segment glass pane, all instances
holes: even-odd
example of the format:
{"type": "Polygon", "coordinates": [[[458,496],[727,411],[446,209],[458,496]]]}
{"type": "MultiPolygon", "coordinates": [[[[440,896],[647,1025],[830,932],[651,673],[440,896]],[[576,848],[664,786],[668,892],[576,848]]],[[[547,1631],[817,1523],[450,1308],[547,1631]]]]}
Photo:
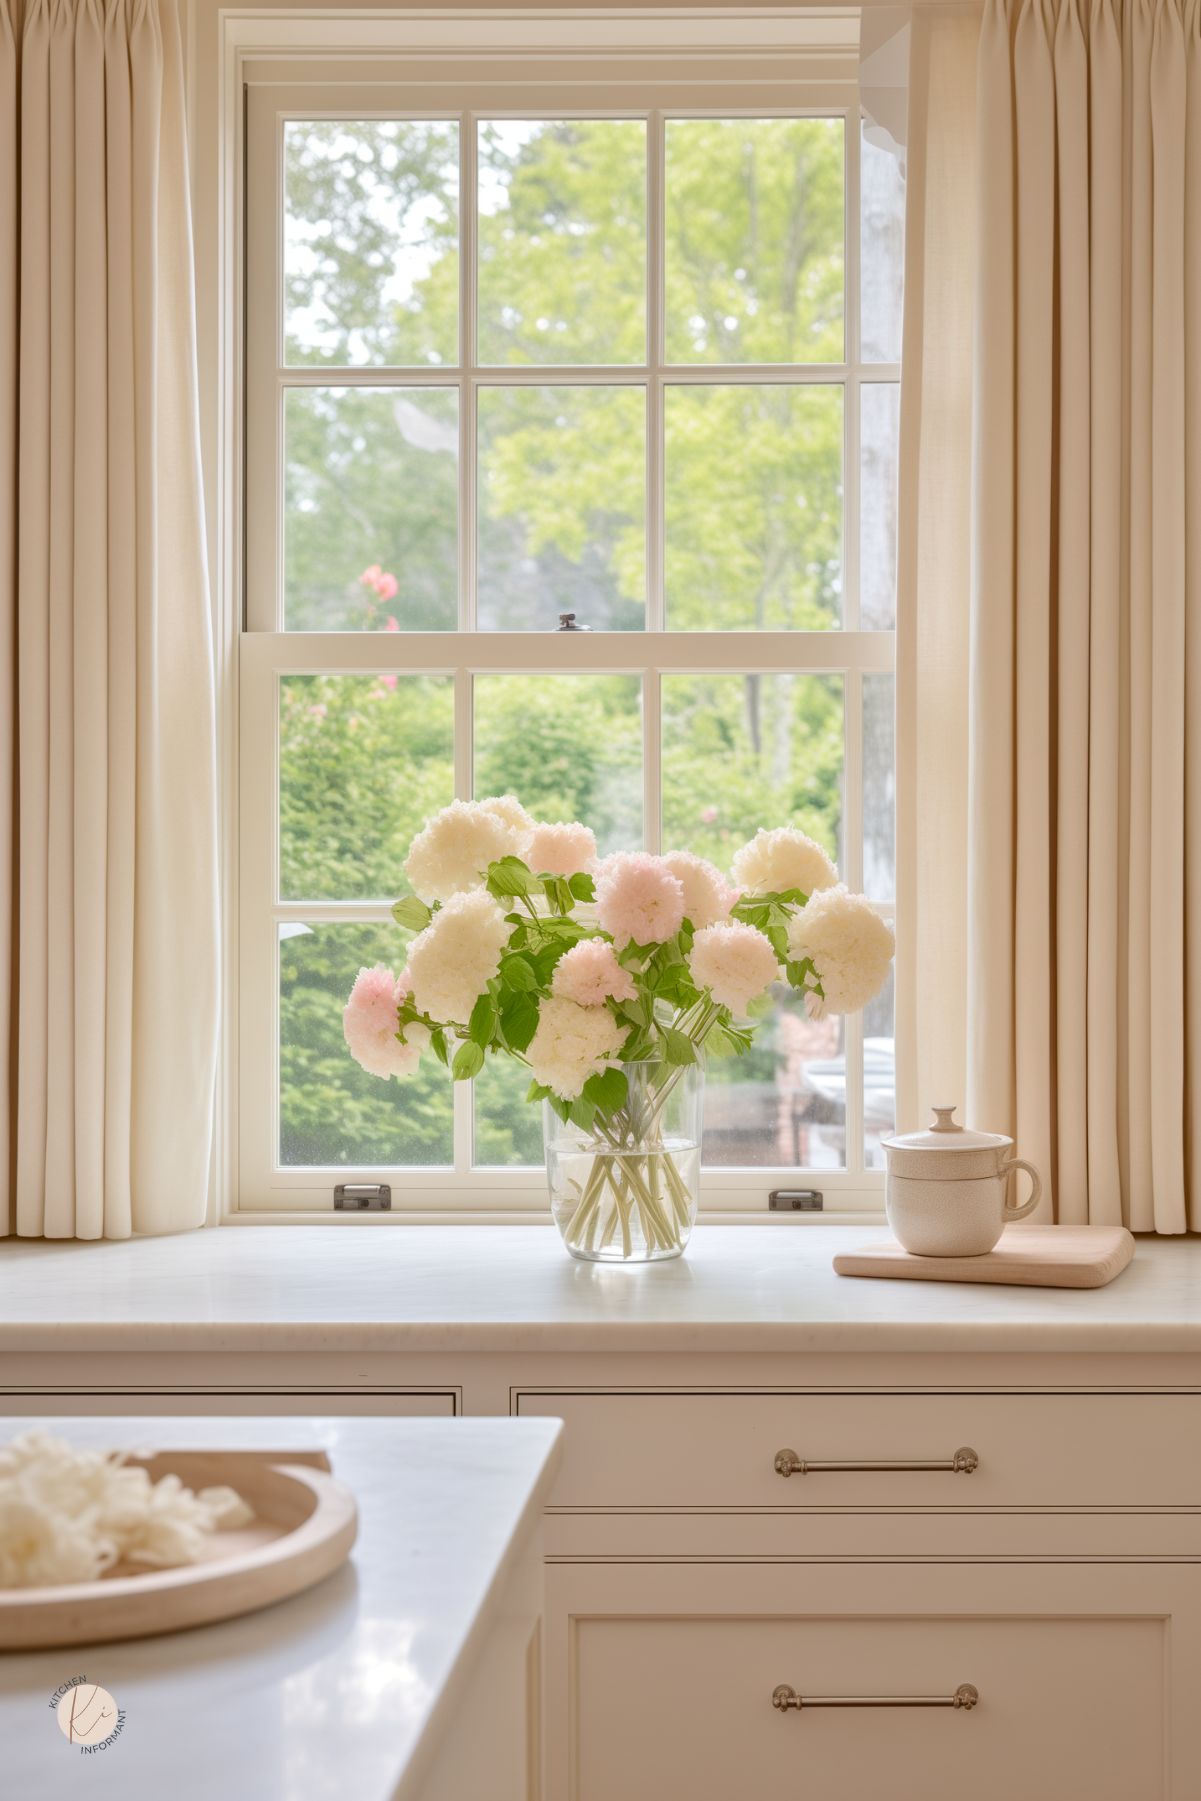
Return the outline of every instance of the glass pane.
{"type": "Polygon", "coordinates": [[[726,386],[674,385],[665,391],[666,469],[665,579],[669,629],[808,630],[839,626],[842,606],[842,482],[843,392],[841,386],[775,384],[726,386]]]}
{"type": "Polygon", "coordinates": [[[865,1009],[863,1016],[865,1081],[864,1150],[865,1168],[882,1170],[887,1165],[880,1139],[895,1131],[894,996],[894,972],[890,971],[886,987],[865,1009]]]}
{"type": "Polygon", "coordinates": [[[863,361],[899,363],[901,356],[904,260],[905,184],[897,156],[871,143],[865,128],[861,141],[860,194],[861,292],[861,356],[863,361]]]}
{"type": "Polygon", "coordinates": [[[293,675],[280,679],[279,741],[280,893],[284,900],[389,900],[408,890],[402,867],[410,841],[430,814],[453,799],[453,678],[385,674],[373,676],[293,675]]]}
{"type": "MultiPolygon", "coordinates": [[[[580,820],[594,829],[600,854],[642,846],[642,761],[641,682],[637,676],[540,675],[476,676],[474,687],[475,793],[514,793],[535,817],[550,821],[580,820]]],[[[542,1162],[541,1110],[525,1103],[529,1072],[493,1059],[475,1081],[475,1163],[522,1166],[542,1162]]]]}
{"type": "Polygon", "coordinates": [[[844,136],[842,119],[688,120],[667,121],[665,194],[666,352],[669,363],[821,362],[844,359],[844,136]]]}
{"type": "Polygon", "coordinates": [[[474,1166],[526,1167],[543,1165],[542,1106],[528,1103],[525,1098],[530,1082],[530,1071],[506,1058],[492,1057],[474,1081],[474,1166]]]}
{"type": "Polygon", "coordinates": [[[453,630],[457,622],[458,401],[454,390],[331,388],[288,391],[285,398],[285,626],[291,630],[453,630]]]}
{"type": "Polygon", "coordinates": [[[819,1022],[809,1020],[798,998],[780,987],[775,1011],[762,1022],[750,1051],[740,1059],[710,1060],[707,1068],[702,1163],[709,1167],[776,1167],[838,1168],[845,1167],[845,1064],[843,1022],[838,1016],[819,1022]]]}
{"type": "Polygon", "coordinates": [[[889,901],[895,896],[895,746],[894,723],[895,685],[893,673],[866,673],[863,678],[863,858],[864,892],[874,900],[889,901]]]}
{"type": "Polygon", "coordinates": [[[669,675],[662,678],[663,847],[690,850],[728,870],[735,851],[761,828],[795,824],[819,841],[835,859],[840,855],[843,767],[843,684],[841,676],[781,673],[669,675]]]}
{"type": "Polygon", "coordinates": [[[514,793],[535,817],[554,822],[578,820],[593,828],[601,856],[617,849],[637,849],[642,843],[642,773],[641,682],[637,676],[537,675],[476,676],[474,686],[474,746],[476,795],[514,793]]]}
{"type": "Polygon", "coordinates": [[[576,120],[551,122],[489,121],[479,125],[478,195],[479,215],[478,337],[481,364],[640,364],[646,358],[646,127],[643,121],[576,120]]]}
{"type": "Polygon", "coordinates": [[[861,443],[860,448],[860,617],[862,629],[891,630],[895,628],[896,602],[899,437],[899,383],[864,383],[860,390],[861,443]]]}
{"type": "Polygon", "coordinates": [[[482,630],[556,629],[560,611],[575,611],[580,624],[599,630],[641,629],[645,621],[645,390],[640,387],[525,387],[479,390],[478,620],[482,630]]]}
{"type": "Polygon", "coordinates": [[[399,973],[408,936],[392,925],[324,924],[284,924],[279,927],[280,1032],[280,1161],[283,1166],[449,1165],[452,1160],[452,1095],[448,1073],[432,1055],[423,1057],[419,1071],[402,1082],[369,1076],[352,1060],[343,1038],[342,1012],[359,968],[384,963],[399,973]]]}
{"type": "Polygon", "coordinates": [[[457,363],[459,130],[456,122],[319,120],[286,122],[284,130],[284,258],[286,362],[296,364],[420,366],[457,363]]]}
{"type": "MultiPolygon", "coordinates": [[[[787,674],[665,676],[662,681],[663,817],[665,847],[691,850],[728,871],[734,852],[762,826],[798,824],[837,857],[841,834],[843,761],[843,685],[841,677],[787,674]]],[[[707,1080],[704,1162],[712,1166],[804,1165],[835,1168],[845,1162],[844,1096],[830,1096],[826,1064],[842,1055],[841,1021],[810,1022],[798,1000],[781,988],[777,1008],[761,1025],[749,1055],[710,1063],[707,1080]]]]}

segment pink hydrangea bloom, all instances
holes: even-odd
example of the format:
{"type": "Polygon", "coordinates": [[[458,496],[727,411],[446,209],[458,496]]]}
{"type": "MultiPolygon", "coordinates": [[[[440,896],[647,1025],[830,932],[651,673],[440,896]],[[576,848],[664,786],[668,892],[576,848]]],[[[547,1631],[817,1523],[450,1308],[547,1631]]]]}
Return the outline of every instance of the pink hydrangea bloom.
{"type": "Polygon", "coordinates": [[[393,574],[385,572],[380,575],[375,584],[375,589],[378,596],[385,601],[393,599],[398,591],[398,583],[396,578],[393,574]]]}
{"type": "Polygon", "coordinates": [[[526,854],[527,865],[537,873],[567,877],[588,870],[595,862],[597,851],[595,836],[591,829],[577,822],[567,824],[551,823],[535,823],[526,854]]]}
{"type": "Polygon", "coordinates": [[[398,1007],[409,991],[407,970],[398,981],[387,966],[379,965],[359,971],[343,1015],[345,1040],[355,1061],[367,1072],[382,1078],[412,1074],[418,1066],[421,1051],[429,1039],[428,1028],[414,1024],[406,1026],[406,1041],[403,1045],[396,1036],[399,1030],[398,1007]]]}
{"type": "Polygon", "coordinates": [[[699,929],[726,919],[740,892],[729,886],[720,871],[711,863],[688,852],[671,852],[664,856],[663,862],[683,886],[686,915],[695,927],[699,929]]]}
{"type": "Polygon", "coordinates": [[[552,993],[584,1007],[599,1006],[608,999],[633,1000],[637,995],[637,989],[629,973],[619,965],[613,945],[602,939],[584,939],[571,948],[556,965],[552,981],[552,993]]]}
{"type": "Polygon", "coordinates": [[[641,945],[664,942],[677,932],[684,916],[684,887],[658,857],[645,853],[619,853],[603,860],[596,875],[596,916],[603,930],[610,933],[619,949],[632,941],[641,945]]]}

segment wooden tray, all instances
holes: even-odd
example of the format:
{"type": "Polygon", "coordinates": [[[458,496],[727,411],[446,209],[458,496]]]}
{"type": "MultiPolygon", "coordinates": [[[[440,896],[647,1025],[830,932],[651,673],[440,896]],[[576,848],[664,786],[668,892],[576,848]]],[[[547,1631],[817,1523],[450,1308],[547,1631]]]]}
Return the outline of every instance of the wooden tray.
{"type": "Polygon", "coordinates": [[[1136,1245],[1131,1232],[1121,1227],[1010,1225],[993,1251],[974,1257],[927,1257],[910,1254],[894,1241],[865,1246],[860,1250],[836,1253],[832,1267],[840,1275],[1095,1289],[1113,1280],[1130,1263],[1136,1245]]]}
{"type": "Polygon", "coordinates": [[[198,1563],[166,1569],[148,1569],[120,1564],[98,1581],[54,1587],[0,1590],[0,1650],[25,1650],[144,1637],[201,1625],[251,1612],[296,1594],[322,1580],[346,1560],[357,1533],[357,1511],[352,1493],[332,1476],[325,1453],[166,1451],[129,1458],[156,1479],[173,1472],[191,1489],[231,1485],[255,1512],[255,1520],[243,1529],[213,1533],[198,1563]]]}

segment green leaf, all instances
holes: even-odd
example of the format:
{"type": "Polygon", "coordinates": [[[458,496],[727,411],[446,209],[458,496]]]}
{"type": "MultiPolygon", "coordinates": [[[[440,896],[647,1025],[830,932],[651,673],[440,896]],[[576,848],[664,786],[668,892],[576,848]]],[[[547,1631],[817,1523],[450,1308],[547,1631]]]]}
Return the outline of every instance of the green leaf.
{"type": "Polygon", "coordinates": [[[757,1019],[764,1017],[771,1012],[775,1002],[769,991],[751,1001],[747,1006],[745,1010],[747,1017],[757,1019]]]}
{"type": "Polygon", "coordinates": [[[583,1098],[595,1104],[599,1110],[608,1115],[622,1108],[628,1099],[628,1081],[623,1071],[615,1067],[610,1067],[588,1079],[583,1090],[583,1098]]]}
{"type": "Polygon", "coordinates": [[[719,1025],[713,1025],[704,1038],[704,1048],[707,1054],[716,1059],[723,1059],[738,1054],[739,1047],[726,1029],[719,1025]]]}
{"type": "Polygon", "coordinates": [[[537,1029],[539,1014],[538,1004],[532,993],[518,992],[504,997],[501,1004],[500,1021],[506,1043],[514,1051],[525,1052],[537,1029]]]}
{"type": "Polygon", "coordinates": [[[436,1028],[431,1033],[431,1045],[440,1062],[445,1066],[449,1066],[449,1056],[445,1032],[440,1028],[436,1028]]]}
{"type": "Polygon", "coordinates": [[[470,1041],[461,1045],[454,1058],[452,1066],[452,1076],[455,1081],[470,1080],[482,1069],[484,1062],[484,1051],[478,1043],[470,1041]]]}
{"type": "Polygon", "coordinates": [[[468,1023],[468,1033],[471,1040],[482,1048],[488,1045],[494,1033],[497,1021],[497,1008],[492,996],[486,992],[477,999],[468,1023]]]}
{"type": "Polygon", "coordinates": [[[594,1123],[597,1110],[596,1106],[582,1097],[572,1102],[569,1109],[569,1116],[572,1122],[586,1132],[591,1131],[594,1123]]]}
{"type": "Polygon", "coordinates": [[[522,860],[515,856],[508,856],[491,863],[488,867],[486,884],[489,891],[494,897],[521,896],[530,893],[537,885],[536,879],[522,860]]]}
{"type": "Polygon", "coordinates": [[[696,1062],[696,1049],[691,1039],[684,1033],[674,1028],[664,1028],[662,1036],[666,1061],[675,1066],[686,1066],[696,1062]]]}
{"type": "Polygon", "coordinates": [[[532,1080],[525,1098],[528,1103],[535,1103],[551,1098],[552,1092],[547,1086],[532,1080]]]}
{"type": "Polygon", "coordinates": [[[431,909],[416,896],[407,896],[397,901],[391,909],[393,918],[397,924],[406,929],[419,932],[428,924],[432,916],[431,909]]]}
{"type": "Polygon", "coordinates": [[[502,983],[509,988],[516,991],[533,992],[538,988],[538,979],[532,966],[522,955],[509,955],[502,959],[499,972],[502,983]]]}
{"type": "Polygon", "coordinates": [[[581,872],[570,876],[568,883],[571,894],[577,900],[590,903],[595,897],[595,886],[593,877],[588,874],[581,872]]]}

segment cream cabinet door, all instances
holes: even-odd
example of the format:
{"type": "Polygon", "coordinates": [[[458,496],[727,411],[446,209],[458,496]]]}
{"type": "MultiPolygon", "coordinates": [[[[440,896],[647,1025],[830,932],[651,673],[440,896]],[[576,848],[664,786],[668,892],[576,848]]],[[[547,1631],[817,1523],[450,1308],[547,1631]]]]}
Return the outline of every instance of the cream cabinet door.
{"type": "Polygon", "coordinates": [[[805,1795],[836,1801],[1014,1801],[1196,1801],[1201,1788],[1201,1565],[747,1565],[551,1565],[547,1573],[549,1801],[725,1801],[805,1795]],[[780,1711],[772,1700],[784,1688],[805,1704],[780,1711]],[[866,1705],[821,1706],[834,1696],[866,1705]]]}

